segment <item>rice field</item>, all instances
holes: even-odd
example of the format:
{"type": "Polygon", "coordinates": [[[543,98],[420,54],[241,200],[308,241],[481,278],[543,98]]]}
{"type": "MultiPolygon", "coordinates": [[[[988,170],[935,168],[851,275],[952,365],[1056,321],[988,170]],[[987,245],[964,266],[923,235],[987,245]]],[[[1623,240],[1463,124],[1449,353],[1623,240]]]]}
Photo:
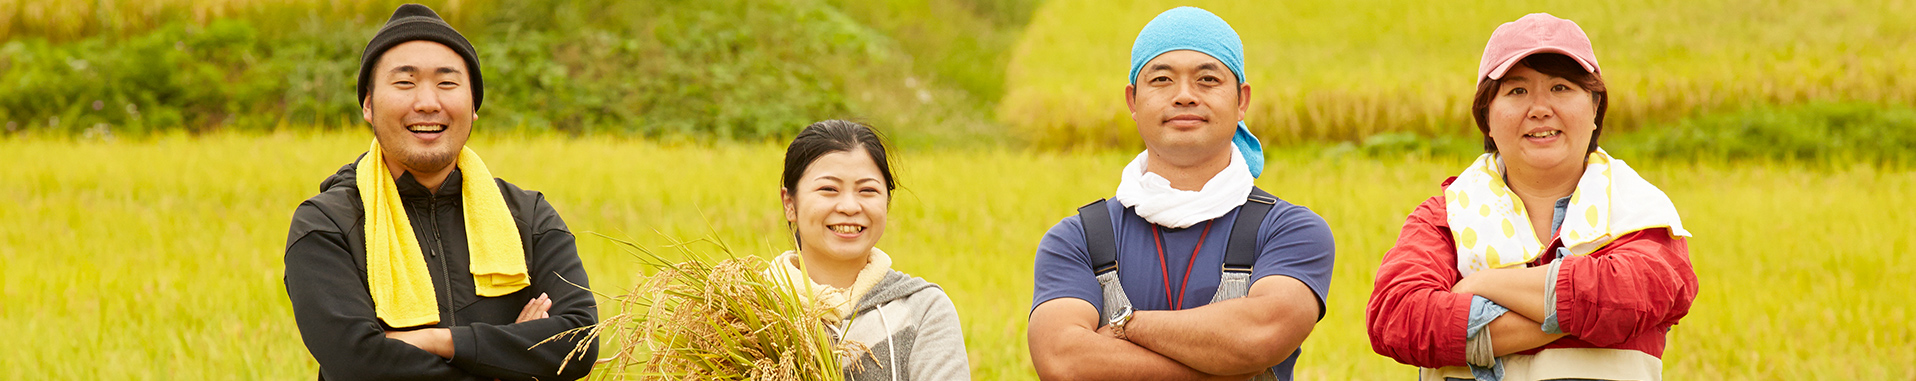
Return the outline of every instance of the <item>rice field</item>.
{"type": "Polygon", "coordinates": [[[1245,73],[1253,95],[1248,126],[1267,142],[1353,141],[1384,132],[1410,132],[1426,135],[1467,135],[1472,132],[1468,106],[1476,84],[1473,76],[1488,35],[1500,24],[1534,12],[1545,12],[1577,22],[1592,40],[1612,98],[1606,125],[1629,130],[1749,105],[1787,105],[1815,101],[1847,101],[1906,106],[1916,99],[1916,52],[1916,24],[1906,21],[1914,2],[1894,0],[1776,1],[1712,0],[1686,1],[1481,1],[1466,3],[1383,0],[1279,2],[1240,0],[1189,2],[1153,0],[1104,1],[1054,0],[1037,7],[1022,39],[1010,51],[1005,94],[998,103],[999,119],[1029,139],[1048,146],[1138,147],[1122,103],[1130,50],[1139,30],[1158,13],[1179,5],[1201,6],[1221,16],[1240,34],[1245,45],[1245,73]]]}
{"type": "MultiPolygon", "coordinates": [[[[409,1],[377,0],[194,0],[96,1],[74,2],[31,0],[0,0],[0,40],[34,36],[57,40],[72,40],[98,35],[124,36],[159,27],[169,22],[186,21],[201,25],[223,18],[240,18],[285,25],[317,21],[323,16],[341,15],[359,22],[382,21],[396,7],[409,1]]],[[[426,0],[415,2],[424,3],[455,25],[480,18],[475,14],[494,4],[488,0],[426,0]]]]}
{"type": "MultiPolygon", "coordinates": [[[[318,181],[363,151],[368,137],[358,128],[339,132],[163,137],[145,141],[0,140],[0,220],[0,325],[15,330],[0,337],[0,379],[310,379],[317,367],[301,344],[281,282],[286,228],[294,205],[317,192],[318,181]]],[[[1916,171],[1862,165],[1809,167],[1787,163],[1665,162],[1624,158],[1670,194],[1693,232],[1692,253],[1703,289],[1692,314],[1674,331],[1666,360],[1668,379],[1916,379],[1916,328],[1910,327],[1916,243],[1916,171]]],[[[1042,232],[1077,206],[1110,193],[1129,151],[1057,153],[1004,150],[905,150],[898,152],[900,185],[882,247],[895,256],[898,269],[943,285],[961,312],[974,376],[981,380],[1033,379],[1023,333],[1031,286],[1031,254],[1042,232]]],[[[630,287],[641,265],[592,231],[659,246],[670,237],[718,236],[739,252],[769,257],[785,249],[776,190],[780,143],[668,144],[637,140],[486,136],[472,143],[501,178],[545,193],[580,238],[581,255],[596,287],[630,287]]],[[[1376,159],[1330,151],[1274,149],[1261,187],[1324,215],[1337,235],[1339,254],[1326,317],[1315,330],[1297,369],[1300,380],[1410,380],[1415,371],[1371,352],[1362,325],[1362,310],[1379,257],[1394,240],[1404,215],[1470,158],[1461,156],[1376,159]]]]}

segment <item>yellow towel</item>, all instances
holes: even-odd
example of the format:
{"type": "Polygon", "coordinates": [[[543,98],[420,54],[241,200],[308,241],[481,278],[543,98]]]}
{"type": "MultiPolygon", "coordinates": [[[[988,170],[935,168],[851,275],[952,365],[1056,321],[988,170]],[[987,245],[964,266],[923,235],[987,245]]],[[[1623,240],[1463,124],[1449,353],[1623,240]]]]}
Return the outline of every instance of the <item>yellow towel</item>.
{"type": "Polygon", "coordinates": [[[887,253],[875,247],[870,250],[867,263],[856,276],[850,288],[843,289],[813,282],[805,271],[801,269],[802,256],[796,251],[788,251],[774,258],[772,268],[767,269],[768,275],[777,278],[782,278],[795,288],[804,287],[798,296],[808,303],[832,308],[833,315],[823,317],[828,324],[836,324],[852,316],[856,303],[890,272],[892,262],[887,253]]]}
{"type": "MultiPolygon", "coordinates": [[[[361,199],[365,208],[366,251],[369,289],[379,318],[396,329],[437,323],[439,314],[432,282],[419,244],[397,191],[395,182],[383,160],[379,145],[375,139],[368,153],[356,165],[361,199]]],[[[513,293],[529,285],[522,244],[516,225],[490,172],[478,155],[469,148],[462,148],[456,164],[462,172],[461,194],[470,260],[470,271],[474,277],[477,296],[494,297],[513,293]]]]}
{"type": "MultiPolygon", "coordinates": [[[[1543,254],[1546,243],[1535,236],[1523,203],[1507,188],[1496,153],[1483,154],[1445,190],[1447,215],[1459,255],[1458,270],[1465,276],[1481,270],[1519,266],[1534,260],[1543,254]]],[[[1673,204],[1663,192],[1645,180],[1622,160],[1613,158],[1601,148],[1586,157],[1586,168],[1573,193],[1559,236],[1572,255],[1587,255],[1628,233],[1655,228],[1669,228],[1673,236],[1689,237],[1673,204]]]]}

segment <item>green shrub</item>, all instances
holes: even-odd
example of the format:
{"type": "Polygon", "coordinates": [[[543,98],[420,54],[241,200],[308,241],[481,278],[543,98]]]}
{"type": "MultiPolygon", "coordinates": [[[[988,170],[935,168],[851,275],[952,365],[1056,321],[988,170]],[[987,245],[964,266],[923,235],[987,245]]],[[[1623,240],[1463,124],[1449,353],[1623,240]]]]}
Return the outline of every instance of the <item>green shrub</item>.
{"type": "Polygon", "coordinates": [[[1847,103],[1819,102],[1785,107],[1754,106],[1731,112],[1684,119],[1670,124],[1650,126],[1605,142],[1606,148],[1621,154],[1677,158],[1719,158],[1733,160],[1783,160],[1874,161],[1889,164],[1916,164],[1916,108],[1851,102],[1847,103]]]}
{"type": "MultiPolygon", "coordinates": [[[[329,97],[326,91],[294,91],[311,85],[301,78],[322,77],[346,78],[350,71],[335,74],[338,65],[303,59],[320,54],[311,50],[286,52],[284,57],[277,56],[274,47],[261,41],[251,23],[221,19],[205,26],[176,23],[125,39],[98,37],[60,45],[36,38],[10,41],[2,48],[0,82],[0,117],[17,131],[39,131],[58,135],[105,128],[121,133],[141,134],[160,129],[181,129],[197,132],[237,125],[271,125],[288,121],[308,123],[332,122],[321,117],[355,110],[351,95],[329,97]]],[[[294,46],[322,46],[308,43],[294,46]]]]}
{"type": "MultiPolygon", "coordinates": [[[[466,2],[430,4],[474,43],[488,84],[478,128],[532,133],[625,134],[670,138],[755,140],[783,137],[814,121],[833,118],[863,119],[899,136],[901,142],[923,144],[999,137],[987,107],[1002,81],[1003,52],[1028,14],[1032,0],[911,0],[868,2],[709,0],[695,2],[579,0],[548,2],[466,2]]],[[[0,91],[0,122],[9,122],[8,134],[80,135],[89,134],[141,135],[162,131],[262,130],[362,126],[353,90],[361,49],[390,13],[392,4],[367,2],[160,0],[151,4],[115,1],[59,5],[60,17],[47,20],[8,19],[18,15],[45,14],[51,5],[0,6],[0,91]]]]}
{"type": "Polygon", "coordinates": [[[1375,158],[1387,158],[1408,156],[1425,157],[1473,157],[1483,152],[1481,139],[1450,135],[1427,136],[1406,132],[1388,132],[1367,137],[1357,144],[1351,145],[1346,149],[1354,150],[1375,158]]]}
{"type": "MultiPolygon", "coordinates": [[[[1650,159],[1715,162],[1753,162],[1776,161],[1817,162],[1829,164],[1867,162],[1892,166],[1916,164],[1916,107],[1850,102],[1816,102],[1789,106],[1748,106],[1735,110],[1698,116],[1603,134],[1601,144],[1604,149],[1625,160],[1650,159]]],[[[1294,150],[1319,151],[1328,156],[1359,154],[1373,158],[1437,157],[1473,157],[1483,152],[1481,136],[1474,132],[1467,134],[1424,135],[1408,132],[1387,132],[1369,136],[1356,143],[1309,143],[1290,148],[1294,150]]]]}

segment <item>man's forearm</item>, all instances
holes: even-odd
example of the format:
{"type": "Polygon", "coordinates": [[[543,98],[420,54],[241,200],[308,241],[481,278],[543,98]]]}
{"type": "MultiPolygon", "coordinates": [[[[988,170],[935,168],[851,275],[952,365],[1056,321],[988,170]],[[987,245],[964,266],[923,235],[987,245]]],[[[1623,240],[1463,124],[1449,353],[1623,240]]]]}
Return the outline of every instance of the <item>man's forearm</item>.
{"type": "MultiPolygon", "coordinates": [[[[300,238],[287,248],[285,284],[300,337],[320,367],[323,376],[332,379],[465,379],[469,374],[448,364],[444,359],[421,350],[414,346],[392,341],[382,336],[371,298],[353,265],[352,256],[345,246],[345,238],[335,233],[315,233],[300,238]]],[[[302,213],[311,206],[302,206],[302,213]]]]}
{"type": "Polygon", "coordinates": [[[1205,373],[1218,374],[1233,374],[1258,372],[1282,362],[1294,352],[1310,334],[1319,316],[1317,295],[1299,280],[1285,276],[1267,276],[1253,283],[1248,297],[1232,299],[1192,309],[1175,311],[1139,311],[1130,324],[1127,336],[1139,345],[1205,373]]]}
{"type": "Polygon", "coordinates": [[[1087,330],[1074,330],[1074,332],[1062,333],[1056,339],[1065,343],[1055,346],[1055,350],[1049,351],[1049,356],[1034,356],[1034,365],[1039,366],[1040,378],[1048,380],[1182,380],[1231,379],[1201,372],[1177,361],[1128,341],[1120,340],[1087,330]]]}
{"type": "Polygon", "coordinates": [[[1216,374],[1236,374],[1262,371],[1282,361],[1301,345],[1302,337],[1285,331],[1297,329],[1292,322],[1300,318],[1305,322],[1302,329],[1307,333],[1316,315],[1304,316],[1304,311],[1271,306],[1249,298],[1240,298],[1192,309],[1175,311],[1139,311],[1128,328],[1127,336],[1138,345],[1202,372],[1216,374]],[[1291,336],[1297,336],[1296,340],[1286,340],[1291,336]]]}
{"type": "Polygon", "coordinates": [[[389,331],[385,333],[385,337],[402,341],[445,359],[450,359],[454,357],[454,345],[450,330],[446,328],[427,328],[410,331],[389,331]]]}
{"type": "Polygon", "coordinates": [[[1060,299],[1044,303],[1034,309],[1027,332],[1033,364],[1040,378],[1046,380],[1166,380],[1241,379],[1249,376],[1223,377],[1202,373],[1174,360],[1132,343],[1112,337],[1108,326],[1100,331],[1097,327],[1097,310],[1087,302],[1076,299],[1060,299]]]}
{"type": "Polygon", "coordinates": [[[597,323],[597,305],[589,291],[589,279],[577,255],[574,240],[542,201],[534,215],[549,215],[550,219],[539,230],[545,232],[524,236],[533,244],[528,253],[528,272],[533,284],[519,292],[537,296],[527,303],[539,303],[536,309],[543,309],[546,317],[527,320],[528,312],[524,307],[512,323],[470,320],[449,330],[457,356],[451,359],[451,364],[479,376],[506,380],[553,379],[566,380],[583,378],[590,372],[593,360],[597,355],[597,345],[577,335],[546,341],[556,335],[597,323]],[[584,347],[583,353],[573,356],[572,349],[584,347]]]}

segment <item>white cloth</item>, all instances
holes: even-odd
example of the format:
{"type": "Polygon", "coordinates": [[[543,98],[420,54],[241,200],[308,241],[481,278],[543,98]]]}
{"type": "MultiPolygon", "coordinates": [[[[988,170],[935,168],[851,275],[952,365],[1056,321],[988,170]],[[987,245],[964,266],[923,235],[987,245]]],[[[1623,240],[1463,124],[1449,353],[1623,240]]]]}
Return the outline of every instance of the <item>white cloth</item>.
{"type": "Polygon", "coordinates": [[[807,292],[800,292],[799,296],[816,305],[831,309],[833,315],[825,316],[826,323],[837,324],[850,316],[858,301],[878,283],[890,269],[892,262],[886,253],[875,247],[870,250],[867,263],[856,276],[853,284],[848,288],[841,288],[820,284],[812,280],[802,268],[802,257],[797,251],[788,251],[775,258],[771,270],[775,276],[785,277],[794,287],[805,287],[807,292]]]}
{"type": "MultiPolygon", "coordinates": [[[[1483,270],[1524,265],[1542,255],[1546,244],[1535,236],[1522,202],[1507,188],[1496,154],[1488,153],[1481,156],[1445,189],[1447,217],[1457,248],[1459,272],[1465,276],[1483,270]]],[[[1668,228],[1673,236],[1689,237],[1690,233],[1683,228],[1674,205],[1664,193],[1641,177],[1621,160],[1615,159],[1600,149],[1587,156],[1586,168],[1574,191],[1558,236],[1573,255],[1587,255],[1628,233],[1655,228],[1668,228]]]]}
{"type": "Polygon", "coordinates": [[[1209,180],[1197,191],[1186,191],[1173,188],[1167,179],[1155,173],[1147,172],[1146,163],[1150,154],[1148,150],[1141,153],[1124,168],[1115,197],[1123,206],[1136,208],[1136,213],[1149,222],[1171,228],[1184,228],[1223,216],[1244,203],[1254,187],[1254,178],[1249,171],[1244,157],[1238,150],[1232,149],[1230,164],[1209,180]]]}

